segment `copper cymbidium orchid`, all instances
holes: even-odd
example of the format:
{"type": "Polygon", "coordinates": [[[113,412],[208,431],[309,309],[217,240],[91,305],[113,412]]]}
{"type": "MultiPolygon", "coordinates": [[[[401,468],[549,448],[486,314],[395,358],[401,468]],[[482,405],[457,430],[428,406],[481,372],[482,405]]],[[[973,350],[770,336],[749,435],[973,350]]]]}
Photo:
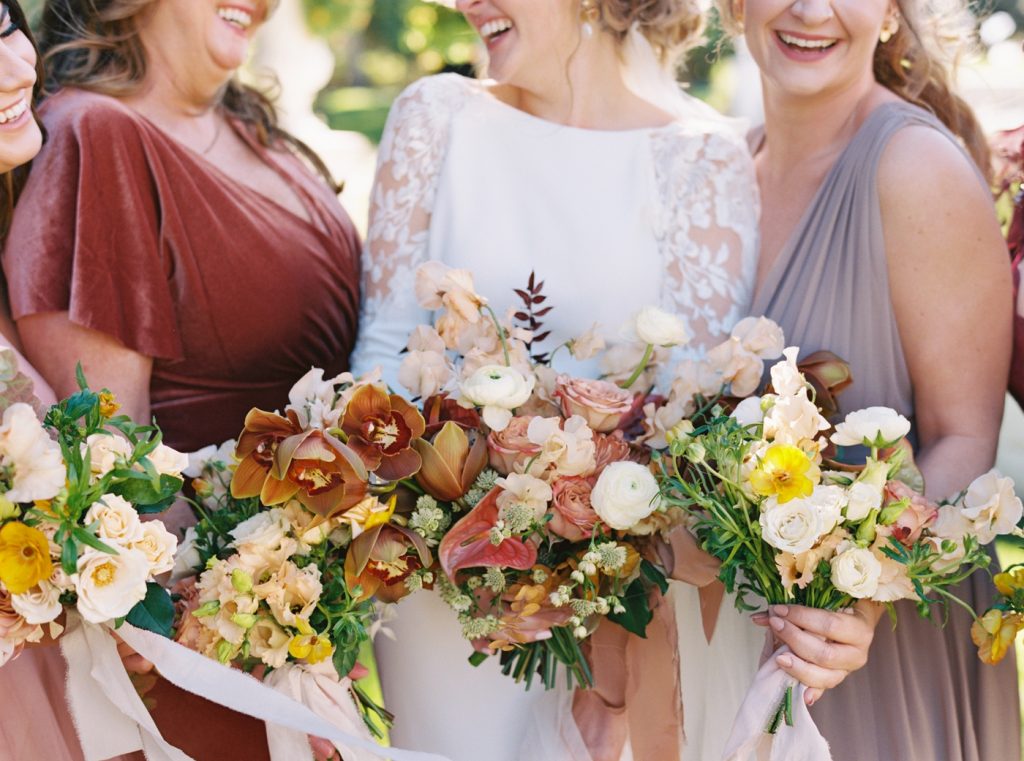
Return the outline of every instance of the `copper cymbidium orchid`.
{"type": "Polygon", "coordinates": [[[368,384],[358,388],[349,400],[341,425],[343,431],[348,437],[348,446],[359,455],[366,467],[382,480],[395,481],[410,477],[418,471],[422,463],[420,454],[412,447],[412,443],[423,435],[426,427],[423,417],[412,405],[398,395],[387,393],[385,387],[377,384],[368,384]]]}
{"type": "Polygon", "coordinates": [[[467,435],[456,422],[447,421],[432,441],[417,439],[413,441],[413,445],[422,458],[422,467],[416,475],[416,481],[430,496],[442,501],[454,501],[460,499],[472,486],[477,477],[486,465],[488,459],[486,437],[478,436],[471,446],[467,435]]]}
{"type": "Polygon", "coordinates": [[[354,590],[359,587],[357,602],[374,597],[385,603],[396,602],[411,593],[404,581],[414,572],[422,568],[429,568],[433,563],[432,554],[423,538],[417,533],[404,527],[388,523],[375,525],[353,540],[345,561],[345,580],[349,589],[354,590]]]}

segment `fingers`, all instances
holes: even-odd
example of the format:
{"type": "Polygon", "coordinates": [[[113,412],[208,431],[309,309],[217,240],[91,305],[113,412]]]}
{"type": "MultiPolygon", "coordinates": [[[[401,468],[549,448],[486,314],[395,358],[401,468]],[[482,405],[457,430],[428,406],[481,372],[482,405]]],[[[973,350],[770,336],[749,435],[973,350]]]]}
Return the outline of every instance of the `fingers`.
{"type": "Polygon", "coordinates": [[[804,699],[805,704],[809,707],[813,706],[822,696],[825,692],[819,688],[809,688],[805,690],[804,699]]]}
{"type": "Polygon", "coordinates": [[[776,656],[776,662],[783,671],[809,688],[815,688],[821,690],[833,688],[844,680],[848,672],[844,670],[828,669],[808,662],[799,657],[794,653],[790,652],[776,656]]]}
{"type": "Polygon", "coordinates": [[[861,668],[868,658],[866,649],[827,640],[820,635],[803,630],[787,620],[771,615],[769,619],[769,625],[777,640],[789,646],[796,656],[819,667],[830,670],[852,671],[861,668]]]}
{"type": "Polygon", "coordinates": [[[769,607],[770,614],[785,619],[801,629],[830,641],[857,646],[868,645],[873,637],[873,626],[869,626],[863,616],[856,614],[852,611],[834,612],[795,605],[777,605],[769,607]]]}
{"type": "Polygon", "coordinates": [[[130,646],[114,634],[117,645],[117,652],[127,672],[135,674],[147,674],[154,670],[153,664],[143,657],[135,652],[130,646]]]}
{"type": "Polygon", "coordinates": [[[322,738],[309,736],[309,742],[313,752],[315,761],[341,761],[340,754],[331,742],[322,738]]]}

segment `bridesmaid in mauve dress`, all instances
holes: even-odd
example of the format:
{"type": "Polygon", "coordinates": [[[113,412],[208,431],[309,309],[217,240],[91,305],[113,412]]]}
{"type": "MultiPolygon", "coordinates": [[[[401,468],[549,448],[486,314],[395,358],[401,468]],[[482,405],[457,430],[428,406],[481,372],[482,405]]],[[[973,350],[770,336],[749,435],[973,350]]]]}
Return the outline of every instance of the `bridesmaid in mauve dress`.
{"type": "MultiPolygon", "coordinates": [[[[40,39],[44,51],[63,45],[48,60],[51,94],[40,109],[49,138],[33,167],[17,210],[2,262],[11,286],[12,306],[28,354],[61,395],[73,390],[75,365],[79,358],[92,385],[110,388],[135,420],[155,416],[169,445],[185,452],[237,436],[249,408],[282,409],[291,385],[315,364],[332,376],[346,370],[358,323],[359,240],[332,187],[308,168],[312,157],[276,126],[272,109],[263,98],[231,78],[268,10],[268,2],[254,3],[254,13],[222,17],[214,3],[136,2],[77,3],[72,0],[49,0],[44,10],[40,39]],[[123,5],[145,13],[111,24],[94,7],[123,5]],[[98,43],[123,46],[122,55],[90,59],[87,54],[98,43]],[[142,72],[124,61],[151,61],[142,72]]],[[[198,761],[268,759],[263,724],[220,708],[162,682],[149,694],[155,701],[154,717],[166,737],[198,761]]]]}
{"type": "MultiPolygon", "coordinates": [[[[779,0],[738,0],[725,10],[742,12],[747,43],[763,74],[766,129],[752,140],[763,204],[761,261],[752,312],[774,318],[804,355],[827,348],[850,362],[854,383],[839,399],[844,412],[884,404],[914,420],[917,456],[931,498],[939,499],[959,491],[993,464],[1009,366],[1012,282],[986,181],[974,166],[988,167],[985,140],[969,108],[950,91],[942,61],[931,56],[928,34],[942,31],[938,16],[919,17],[917,3],[855,0],[810,3],[779,0]]],[[[995,667],[982,664],[970,639],[971,617],[954,605],[944,629],[918,617],[912,602],[897,602],[898,622],[894,629],[877,604],[859,603],[851,616],[780,605],[759,620],[794,651],[778,659],[785,670],[808,685],[812,712],[837,761],[1015,761],[1021,758],[1016,673],[1012,657],[995,667]]],[[[995,592],[987,575],[979,572],[956,592],[975,609],[985,610],[995,592]]]]}

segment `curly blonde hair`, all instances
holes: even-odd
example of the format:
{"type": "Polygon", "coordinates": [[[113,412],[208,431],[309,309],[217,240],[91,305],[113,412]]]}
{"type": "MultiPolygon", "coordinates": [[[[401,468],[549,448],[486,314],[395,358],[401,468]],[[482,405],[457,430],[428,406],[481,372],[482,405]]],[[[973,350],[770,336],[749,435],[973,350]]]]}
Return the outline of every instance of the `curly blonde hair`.
{"type": "MultiPolygon", "coordinates": [[[[986,177],[991,175],[991,154],[986,136],[973,110],[953,89],[954,72],[962,59],[975,45],[975,20],[969,9],[967,0],[894,0],[900,15],[898,28],[888,42],[877,44],[873,65],[875,80],[906,101],[930,111],[952,132],[960,138],[971,157],[986,177]]],[[[732,34],[742,34],[742,27],[735,14],[735,0],[716,0],[723,27],[732,34]]]]}
{"type": "Polygon", "coordinates": [[[602,23],[622,41],[635,24],[652,45],[663,62],[677,61],[689,50],[702,44],[705,16],[699,0],[597,0],[602,23]]]}

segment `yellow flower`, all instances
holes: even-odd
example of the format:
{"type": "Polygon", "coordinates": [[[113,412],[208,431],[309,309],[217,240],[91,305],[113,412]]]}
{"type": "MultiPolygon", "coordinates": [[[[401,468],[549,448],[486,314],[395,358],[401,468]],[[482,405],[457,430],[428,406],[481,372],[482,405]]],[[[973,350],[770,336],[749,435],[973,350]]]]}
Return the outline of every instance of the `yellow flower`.
{"type": "Polygon", "coordinates": [[[972,639],[979,649],[979,658],[984,662],[990,664],[1000,663],[1012,646],[1017,633],[1024,627],[1024,618],[1021,614],[1004,611],[997,609],[991,609],[972,624],[971,631],[972,639]]]}
{"type": "Polygon", "coordinates": [[[332,656],[334,649],[328,638],[322,635],[310,634],[312,635],[298,635],[292,638],[288,647],[289,654],[297,660],[304,660],[311,664],[316,664],[332,656]]]}
{"type": "Polygon", "coordinates": [[[112,418],[120,410],[120,404],[116,402],[114,395],[107,390],[99,394],[99,405],[101,415],[105,418],[112,418]]]}
{"type": "Polygon", "coordinates": [[[18,522],[12,522],[5,525],[0,530],[0,579],[11,594],[24,594],[41,581],[50,577],[53,570],[47,537],[39,530],[18,522]]]}
{"type": "Polygon", "coordinates": [[[750,475],[750,483],[756,494],[763,496],[776,496],[779,503],[784,503],[792,499],[809,497],[813,491],[817,470],[808,455],[796,446],[784,444],[776,444],[769,447],[759,465],[750,475]]]}
{"type": "Polygon", "coordinates": [[[365,498],[342,516],[343,522],[350,524],[354,538],[376,526],[389,523],[394,513],[398,497],[394,495],[385,503],[380,502],[376,497],[371,495],[365,498]]]}
{"type": "Polygon", "coordinates": [[[1012,598],[1017,590],[1024,589],[1024,567],[1019,567],[1007,572],[1003,572],[995,575],[993,580],[998,591],[1004,596],[1012,598]]]}

